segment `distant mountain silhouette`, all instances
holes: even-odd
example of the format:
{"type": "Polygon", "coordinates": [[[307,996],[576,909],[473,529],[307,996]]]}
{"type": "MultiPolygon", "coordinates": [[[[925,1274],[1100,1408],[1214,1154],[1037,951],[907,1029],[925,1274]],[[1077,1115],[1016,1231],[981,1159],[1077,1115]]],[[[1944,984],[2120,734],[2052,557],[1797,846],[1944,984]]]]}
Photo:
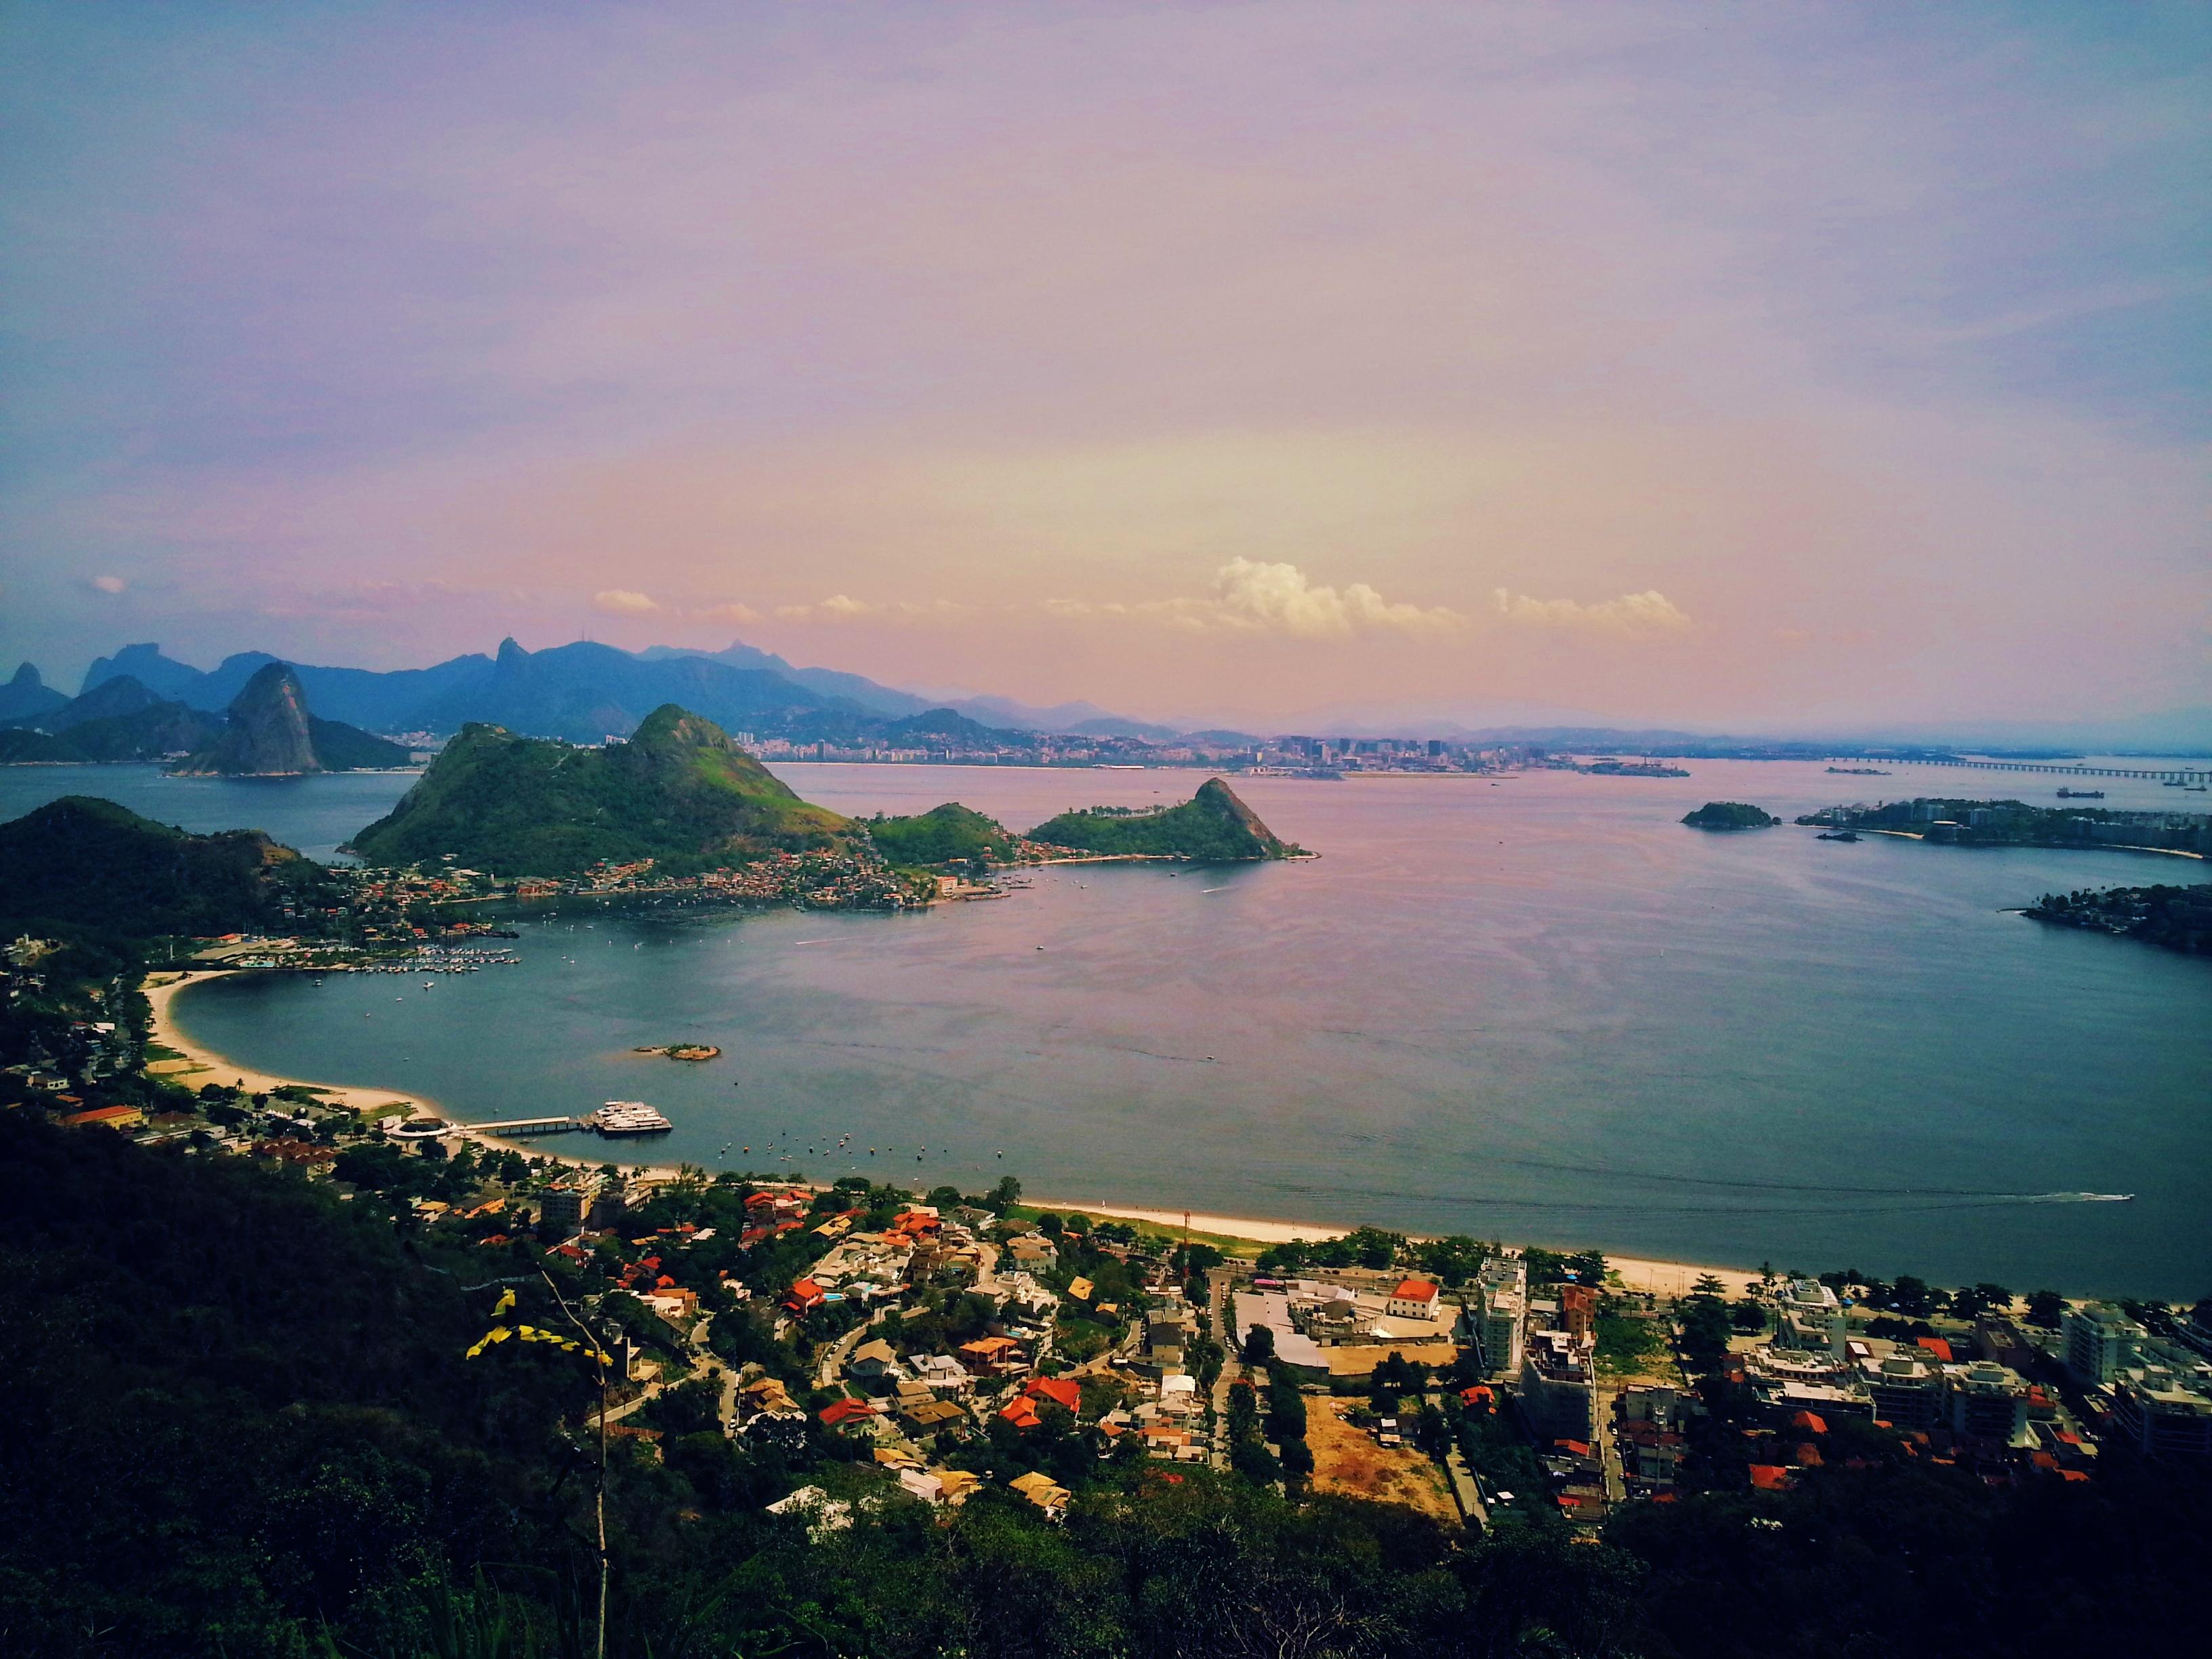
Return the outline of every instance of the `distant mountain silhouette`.
{"type": "Polygon", "coordinates": [[[314,717],[299,678],[289,666],[272,660],[261,666],[231,702],[223,730],[213,743],[196,751],[173,769],[180,774],[255,776],[284,776],[368,768],[405,766],[410,757],[407,749],[343,723],[314,717]]]}
{"type": "Polygon", "coordinates": [[[36,666],[27,661],[21,663],[10,681],[0,688],[0,725],[30,724],[70,701],[66,696],[46,685],[36,666]]]}

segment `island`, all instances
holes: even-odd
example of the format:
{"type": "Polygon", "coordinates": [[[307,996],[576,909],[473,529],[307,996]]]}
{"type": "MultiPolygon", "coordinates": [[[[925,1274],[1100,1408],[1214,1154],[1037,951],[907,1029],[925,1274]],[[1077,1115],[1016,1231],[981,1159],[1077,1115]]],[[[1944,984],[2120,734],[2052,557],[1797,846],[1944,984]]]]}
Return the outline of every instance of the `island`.
{"type": "Polygon", "coordinates": [[[1200,786],[1192,800],[1171,807],[1152,808],[1094,807],[1062,813],[1030,830],[1026,839],[1034,843],[1096,855],[1182,858],[1202,861],[1253,861],[1303,856],[1305,850],[1280,840],[1218,776],[1200,786]]]}
{"type": "Polygon", "coordinates": [[[1783,820],[1754,805],[1733,802],[1710,802],[1685,816],[1681,822],[1686,825],[1708,830],[1733,831],[1771,827],[1780,824],[1783,820]]]}
{"type": "Polygon", "coordinates": [[[257,672],[228,706],[225,725],[214,741],[171,768],[178,775],[294,776],[325,772],[404,768],[411,757],[407,748],[344,723],[319,719],[312,714],[296,674],[284,663],[270,661],[257,672]]]}

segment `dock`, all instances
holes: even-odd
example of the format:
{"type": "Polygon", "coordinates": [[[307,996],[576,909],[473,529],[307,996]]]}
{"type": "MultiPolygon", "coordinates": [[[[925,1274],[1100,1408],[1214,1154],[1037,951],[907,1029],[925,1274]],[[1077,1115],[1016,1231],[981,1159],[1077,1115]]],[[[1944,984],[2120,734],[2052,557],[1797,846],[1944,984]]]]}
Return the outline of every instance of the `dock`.
{"type": "Polygon", "coordinates": [[[573,1132],[583,1127],[580,1120],[568,1116],[548,1116],[457,1126],[469,1132],[507,1135],[531,1135],[573,1132]]]}

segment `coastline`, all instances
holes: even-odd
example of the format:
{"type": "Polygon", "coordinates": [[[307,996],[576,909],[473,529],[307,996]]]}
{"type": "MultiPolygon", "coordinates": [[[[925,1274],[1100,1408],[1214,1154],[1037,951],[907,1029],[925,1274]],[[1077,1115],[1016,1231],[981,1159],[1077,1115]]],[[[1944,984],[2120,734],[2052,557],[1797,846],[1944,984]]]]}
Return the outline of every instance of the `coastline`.
{"type": "MultiPolygon", "coordinates": [[[[148,981],[143,988],[151,1009],[150,1040],[180,1054],[187,1065],[158,1073],[180,1079],[234,1083],[251,1091],[267,1092],[289,1085],[314,1089],[328,1101],[359,1113],[375,1108],[452,1120],[444,1109],[421,1095],[280,1077],[242,1066],[191,1040],[179,1029],[171,1005],[179,990],[239,971],[220,969],[148,981]]],[[[1735,1295],[1746,1279],[1758,1278],[1757,1269],[1673,1262],[1607,1255],[1608,1266],[1626,1289],[1671,1297],[1686,1293],[1699,1276],[1711,1273],[1735,1295]]],[[[1297,1241],[1316,1242],[1340,1236],[1349,1229],[1324,1224],[1223,1215],[1188,1212],[1188,1225],[1192,1232],[1261,1246],[1297,1241]]],[[[615,1168],[657,1178],[673,1178],[681,1166],[617,1157],[584,1158],[536,1139],[519,1139],[483,1133],[456,1124],[457,1137],[483,1146],[585,1169],[615,1168]]],[[[1133,1221],[1178,1230],[1186,1224],[1186,1212],[1030,1196],[1024,1201],[1036,1207],[1133,1221]]],[[[816,1185],[802,1177],[790,1177],[790,1185],[816,1185]]]]}
{"type": "Polygon", "coordinates": [[[149,1073],[196,1085],[212,1082],[234,1084],[250,1092],[271,1092],[285,1085],[312,1089],[333,1105],[341,1105],[358,1114],[389,1115],[399,1109],[412,1115],[445,1116],[444,1111],[426,1097],[410,1093],[276,1076],[239,1065],[192,1041],[181,1031],[171,1004],[180,991],[241,970],[216,969],[168,976],[157,983],[150,976],[141,988],[151,1011],[149,1041],[175,1052],[184,1063],[159,1060],[149,1062],[149,1073]]]}

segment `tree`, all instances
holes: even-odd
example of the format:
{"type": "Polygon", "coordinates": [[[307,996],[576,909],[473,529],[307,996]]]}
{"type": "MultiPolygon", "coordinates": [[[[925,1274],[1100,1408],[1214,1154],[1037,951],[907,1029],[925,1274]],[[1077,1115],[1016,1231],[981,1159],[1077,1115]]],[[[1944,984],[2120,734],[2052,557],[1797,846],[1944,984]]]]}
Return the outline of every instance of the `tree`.
{"type": "Polygon", "coordinates": [[[1248,1365],[1259,1366],[1268,1364],[1274,1358],[1274,1334],[1271,1327],[1255,1324],[1247,1332],[1241,1355],[1243,1363],[1248,1365]]]}
{"type": "Polygon", "coordinates": [[[1890,1304],[1895,1310],[1910,1317],[1925,1317],[1934,1310],[1933,1294],[1925,1282],[1915,1276],[1901,1275],[1890,1288],[1890,1304]]]}
{"type": "Polygon", "coordinates": [[[1734,1304],[1729,1311],[1730,1323],[1735,1330],[1748,1334],[1762,1334],[1767,1328],[1766,1310],[1760,1302],[1748,1297],[1734,1304]]]}
{"type": "Polygon", "coordinates": [[[1058,1240],[1064,1235],[1065,1223],[1058,1213],[1051,1212],[1043,1212],[1037,1217],[1036,1223],[1039,1231],[1048,1238],[1058,1240]]]}
{"type": "Polygon", "coordinates": [[[2064,1308],[2063,1299],[2057,1291],[2048,1290],[2038,1290],[2028,1294],[2026,1304],[2026,1316],[2030,1323],[2040,1328],[2057,1329],[2060,1324],[2064,1308]]]}

